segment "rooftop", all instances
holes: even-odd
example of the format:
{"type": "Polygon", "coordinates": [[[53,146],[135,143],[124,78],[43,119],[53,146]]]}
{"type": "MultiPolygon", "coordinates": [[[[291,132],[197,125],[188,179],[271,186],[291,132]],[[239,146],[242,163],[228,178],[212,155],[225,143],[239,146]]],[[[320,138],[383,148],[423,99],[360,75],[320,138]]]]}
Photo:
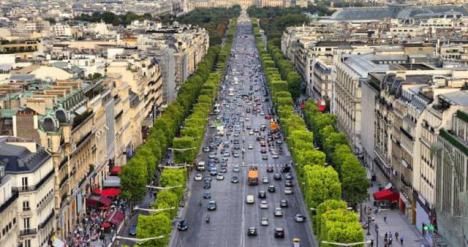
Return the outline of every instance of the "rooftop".
{"type": "Polygon", "coordinates": [[[33,143],[27,143],[20,139],[12,137],[4,137],[0,137],[0,165],[5,166],[5,170],[10,173],[18,173],[34,171],[42,165],[46,161],[50,158],[50,155],[41,147],[37,144],[33,143]],[[37,152],[32,152],[27,148],[25,146],[21,146],[22,143],[28,145],[33,145],[37,152]],[[15,142],[19,145],[14,144],[15,142]]]}
{"type": "Polygon", "coordinates": [[[461,5],[448,5],[426,6],[398,5],[392,5],[385,7],[356,7],[344,8],[337,11],[331,16],[332,20],[344,21],[363,20],[382,20],[388,18],[408,19],[409,18],[425,18],[454,15],[454,13],[466,16],[468,15],[468,9],[461,5]]]}

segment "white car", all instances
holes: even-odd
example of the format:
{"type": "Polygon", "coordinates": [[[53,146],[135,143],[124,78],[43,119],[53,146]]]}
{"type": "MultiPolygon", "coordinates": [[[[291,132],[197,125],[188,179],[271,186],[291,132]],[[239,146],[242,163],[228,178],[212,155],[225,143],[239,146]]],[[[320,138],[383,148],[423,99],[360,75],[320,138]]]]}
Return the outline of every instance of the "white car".
{"type": "Polygon", "coordinates": [[[202,174],[199,173],[195,175],[194,180],[197,181],[201,181],[203,177],[202,174]]]}
{"type": "Polygon", "coordinates": [[[220,174],[219,173],[216,177],[216,179],[220,181],[220,180],[224,180],[224,176],[220,174]]]}
{"type": "Polygon", "coordinates": [[[262,226],[268,226],[269,224],[268,218],[264,217],[262,217],[261,220],[261,222],[260,222],[262,226]]]}
{"type": "Polygon", "coordinates": [[[253,149],[253,145],[251,144],[249,144],[248,147],[249,150],[252,150],[253,149]]]}
{"type": "Polygon", "coordinates": [[[249,204],[253,204],[255,201],[255,199],[253,195],[247,195],[246,198],[246,203],[249,204]]]}
{"type": "Polygon", "coordinates": [[[284,189],[284,193],[287,195],[289,195],[293,194],[293,190],[291,188],[287,187],[284,189]]]}
{"type": "Polygon", "coordinates": [[[260,209],[268,209],[268,204],[266,200],[262,200],[260,204],[260,209]]]}

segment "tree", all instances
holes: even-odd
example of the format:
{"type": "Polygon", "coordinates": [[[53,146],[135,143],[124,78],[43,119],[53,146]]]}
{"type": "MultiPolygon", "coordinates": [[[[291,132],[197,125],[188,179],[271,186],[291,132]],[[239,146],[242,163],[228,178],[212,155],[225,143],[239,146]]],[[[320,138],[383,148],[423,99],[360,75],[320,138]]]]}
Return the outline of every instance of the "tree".
{"type": "Polygon", "coordinates": [[[353,154],[350,158],[346,159],[342,165],[342,176],[343,194],[343,198],[354,207],[368,198],[368,188],[370,185],[365,168],[361,166],[360,162],[357,159],[353,154]]]}
{"type": "Polygon", "coordinates": [[[341,200],[326,200],[318,206],[316,210],[316,214],[314,218],[314,226],[313,228],[316,235],[320,232],[321,220],[322,215],[326,212],[330,210],[337,209],[347,209],[347,205],[345,201],[341,200]]]}
{"type": "Polygon", "coordinates": [[[338,178],[338,175],[335,170],[331,167],[327,167],[316,165],[311,166],[307,165],[304,168],[304,178],[305,186],[306,190],[304,196],[308,206],[315,208],[321,203],[327,200],[332,199],[341,199],[341,185],[338,178]]]}
{"type": "Polygon", "coordinates": [[[163,247],[167,246],[169,239],[170,234],[172,227],[170,218],[167,215],[158,213],[160,214],[154,214],[146,216],[141,214],[138,216],[137,233],[137,238],[148,238],[150,237],[165,236],[161,239],[157,239],[144,242],[139,244],[139,246],[146,247],[163,247]]]}
{"type": "Polygon", "coordinates": [[[146,192],[147,174],[147,168],[142,164],[136,163],[130,160],[127,165],[122,167],[122,172],[120,176],[121,180],[122,196],[132,202],[136,202],[142,200],[146,192]]]}

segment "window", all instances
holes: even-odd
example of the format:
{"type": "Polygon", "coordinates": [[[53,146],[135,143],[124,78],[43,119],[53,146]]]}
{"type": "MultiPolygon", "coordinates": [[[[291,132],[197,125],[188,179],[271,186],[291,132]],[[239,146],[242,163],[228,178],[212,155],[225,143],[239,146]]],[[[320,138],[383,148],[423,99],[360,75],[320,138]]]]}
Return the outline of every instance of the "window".
{"type": "Polygon", "coordinates": [[[28,187],[28,178],[27,177],[23,177],[22,180],[22,187],[23,189],[27,189],[28,187]]]}
{"type": "Polygon", "coordinates": [[[30,210],[29,201],[23,201],[23,211],[29,211],[30,210]]]}
{"type": "Polygon", "coordinates": [[[30,229],[30,218],[24,218],[23,221],[24,219],[24,224],[23,228],[26,229],[30,229]]]}
{"type": "Polygon", "coordinates": [[[28,239],[26,241],[25,239],[24,246],[25,247],[31,247],[31,241],[32,240],[28,239]]]}

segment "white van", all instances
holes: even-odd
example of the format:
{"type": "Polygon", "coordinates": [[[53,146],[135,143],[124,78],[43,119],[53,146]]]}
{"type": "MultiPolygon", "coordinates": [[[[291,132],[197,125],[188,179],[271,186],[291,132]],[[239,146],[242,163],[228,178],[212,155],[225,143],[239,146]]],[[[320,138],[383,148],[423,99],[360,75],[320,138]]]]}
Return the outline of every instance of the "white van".
{"type": "Polygon", "coordinates": [[[246,203],[249,204],[253,204],[255,201],[255,197],[252,195],[247,195],[246,198],[246,203]]]}
{"type": "Polygon", "coordinates": [[[197,166],[197,170],[200,171],[204,171],[205,169],[205,161],[202,161],[198,162],[197,166]]]}

